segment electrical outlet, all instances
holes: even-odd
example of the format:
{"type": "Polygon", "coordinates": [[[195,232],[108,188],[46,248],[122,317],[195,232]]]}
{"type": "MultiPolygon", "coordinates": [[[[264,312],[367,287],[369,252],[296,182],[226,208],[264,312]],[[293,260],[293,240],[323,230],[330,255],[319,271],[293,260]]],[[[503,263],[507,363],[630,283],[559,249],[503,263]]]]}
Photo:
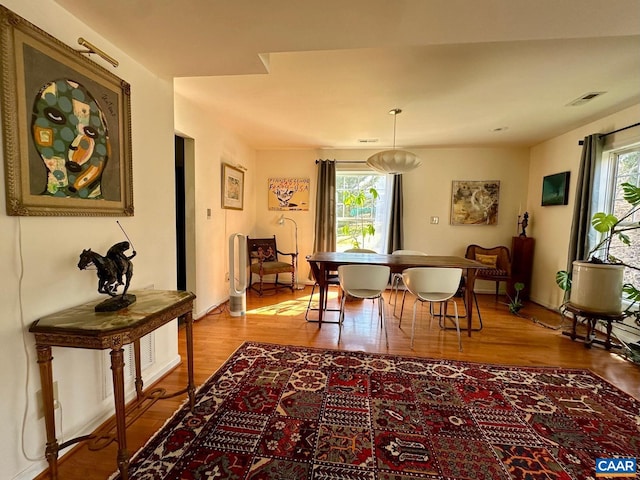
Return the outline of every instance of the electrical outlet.
{"type": "Polygon", "coordinates": [[[437,216],[431,216],[430,221],[431,224],[439,224],[439,217],[437,216]]]}
{"type": "MultiPolygon", "coordinates": [[[[42,390],[37,390],[36,394],[38,413],[38,419],[43,418],[44,416],[44,408],[42,394],[42,390]]],[[[57,381],[53,383],[54,408],[54,410],[59,407],[58,398],[59,400],[58,393],[58,385],[57,381]]]]}

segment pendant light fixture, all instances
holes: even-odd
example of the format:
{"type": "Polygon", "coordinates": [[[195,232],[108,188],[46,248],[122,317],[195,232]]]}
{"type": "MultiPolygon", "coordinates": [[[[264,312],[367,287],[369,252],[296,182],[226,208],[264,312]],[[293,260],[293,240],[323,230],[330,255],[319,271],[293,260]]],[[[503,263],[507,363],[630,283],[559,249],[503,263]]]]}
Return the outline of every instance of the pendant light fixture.
{"type": "Polygon", "coordinates": [[[403,150],[396,150],[395,146],[396,132],[396,116],[402,112],[398,107],[389,111],[389,114],[394,115],[393,149],[379,152],[368,158],[366,162],[371,168],[381,173],[390,174],[400,174],[408,172],[420,166],[421,162],[414,153],[403,150]]]}

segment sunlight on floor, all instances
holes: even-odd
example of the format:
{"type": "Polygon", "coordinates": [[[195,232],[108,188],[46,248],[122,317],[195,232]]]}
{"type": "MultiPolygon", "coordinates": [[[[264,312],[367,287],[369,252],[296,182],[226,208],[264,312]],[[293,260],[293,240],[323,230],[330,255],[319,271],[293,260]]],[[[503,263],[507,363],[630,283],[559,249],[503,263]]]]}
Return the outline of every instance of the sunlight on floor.
{"type": "MultiPolygon", "coordinates": [[[[306,295],[293,299],[271,305],[268,305],[247,311],[248,314],[263,315],[267,315],[272,316],[276,315],[287,316],[296,316],[305,314],[309,301],[310,296],[306,295]]],[[[338,294],[334,292],[330,292],[328,295],[328,301],[337,300],[338,294]]],[[[314,294],[311,307],[316,308],[317,306],[319,294],[314,294]]]]}

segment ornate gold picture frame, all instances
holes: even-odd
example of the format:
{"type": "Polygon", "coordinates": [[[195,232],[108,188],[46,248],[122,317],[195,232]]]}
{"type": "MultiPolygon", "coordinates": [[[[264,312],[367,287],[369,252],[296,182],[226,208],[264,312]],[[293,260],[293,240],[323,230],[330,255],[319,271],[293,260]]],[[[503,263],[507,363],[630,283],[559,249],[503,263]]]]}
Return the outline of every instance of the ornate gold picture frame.
{"type": "Polygon", "coordinates": [[[134,214],[132,175],[130,88],[129,84],[6,8],[0,5],[1,76],[0,80],[7,214],[27,216],[130,216],[134,214]]]}

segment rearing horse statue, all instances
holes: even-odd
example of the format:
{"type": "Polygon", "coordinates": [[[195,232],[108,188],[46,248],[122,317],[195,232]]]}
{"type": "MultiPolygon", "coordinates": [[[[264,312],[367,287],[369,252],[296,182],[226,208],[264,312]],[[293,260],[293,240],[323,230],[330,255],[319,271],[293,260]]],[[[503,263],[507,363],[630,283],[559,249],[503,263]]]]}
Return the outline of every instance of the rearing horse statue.
{"type": "Polygon", "coordinates": [[[85,249],[80,255],[78,266],[80,270],[85,270],[88,266],[93,265],[97,268],[98,282],[98,292],[114,297],[118,295],[117,290],[119,286],[124,285],[123,299],[127,292],[133,273],[133,266],[130,260],[137,255],[135,249],[129,257],[124,252],[130,248],[129,242],[123,241],[112,246],[104,257],[90,249],[85,249]]]}

